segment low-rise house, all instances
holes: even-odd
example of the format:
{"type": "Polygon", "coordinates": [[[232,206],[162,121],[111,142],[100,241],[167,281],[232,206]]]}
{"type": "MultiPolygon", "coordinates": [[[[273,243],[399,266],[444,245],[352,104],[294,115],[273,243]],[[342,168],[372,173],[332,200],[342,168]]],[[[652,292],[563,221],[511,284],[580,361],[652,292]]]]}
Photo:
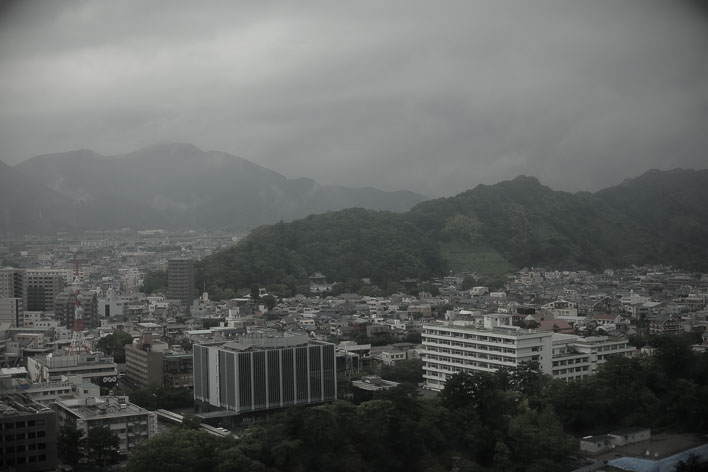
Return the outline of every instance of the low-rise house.
{"type": "Polygon", "coordinates": [[[608,434],[592,436],[587,436],[580,439],[580,450],[590,454],[599,454],[621,446],[647,441],[651,439],[651,430],[647,428],[626,428],[628,429],[619,430],[608,434]]]}

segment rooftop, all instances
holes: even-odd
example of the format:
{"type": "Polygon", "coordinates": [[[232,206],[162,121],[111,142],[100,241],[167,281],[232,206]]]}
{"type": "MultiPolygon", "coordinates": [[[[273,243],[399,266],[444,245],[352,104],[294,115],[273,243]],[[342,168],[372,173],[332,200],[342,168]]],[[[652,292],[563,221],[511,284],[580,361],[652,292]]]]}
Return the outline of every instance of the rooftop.
{"type": "Polygon", "coordinates": [[[0,396],[0,417],[5,416],[13,416],[27,414],[32,414],[51,411],[48,407],[40,404],[24,396],[16,394],[10,394],[6,395],[0,396]]]}
{"type": "Polygon", "coordinates": [[[228,342],[223,345],[224,348],[236,351],[245,351],[255,349],[275,349],[283,347],[289,347],[309,344],[310,338],[307,334],[293,333],[273,333],[271,334],[264,334],[244,335],[233,341],[228,342]]]}
{"type": "Polygon", "coordinates": [[[85,398],[69,398],[57,401],[56,404],[65,409],[69,410],[82,419],[92,419],[104,417],[127,416],[147,413],[148,411],[134,404],[130,403],[128,397],[124,396],[114,396],[94,397],[90,396],[85,398]]]}

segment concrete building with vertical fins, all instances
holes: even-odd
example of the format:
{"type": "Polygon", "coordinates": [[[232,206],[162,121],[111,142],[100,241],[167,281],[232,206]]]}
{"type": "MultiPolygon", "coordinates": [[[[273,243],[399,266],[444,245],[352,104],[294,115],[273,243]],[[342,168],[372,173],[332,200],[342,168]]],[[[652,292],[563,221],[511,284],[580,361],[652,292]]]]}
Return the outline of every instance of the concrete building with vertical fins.
{"type": "Polygon", "coordinates": [[[328,343],[311,341],[307,334],[287,334],[279,333],[274,335],[255,335],[242,337],[237,340],[216,346],[193,345],[194,399],[205,409],[222,408],[239,414],[281,408],[290,406],[322,403],[337,399],[335,345],[328,343]]]}

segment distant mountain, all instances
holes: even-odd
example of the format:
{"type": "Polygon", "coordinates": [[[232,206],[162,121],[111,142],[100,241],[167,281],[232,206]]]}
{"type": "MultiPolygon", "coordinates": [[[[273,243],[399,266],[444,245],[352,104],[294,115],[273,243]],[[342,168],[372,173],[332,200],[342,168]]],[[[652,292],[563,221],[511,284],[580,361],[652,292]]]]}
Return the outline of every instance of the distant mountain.
{"type": "Polygon", "coordinates": [[[0,236],[7,234],[18,234],[71,229],[75,224],[73,206],[71,201],[58,193],[45,187],[18,171],[0,161],[0,236]]]}
{"type": "Polygon", "coordinates": [[[421,195],[405,191],[387,192],[372,188],[353,188],[321,185],[310,179],[289,179],[275,172],[238,157],[217,151],[202,151],[191,144],[158,144],[126,155],[107,157],[85,150],[34,157],[17,165],[16,169],[46,187],[68,198],[76,208],[77,228],[162,227],[242,230],[282,220],[286,221],[312,214],[351,207],[403,211],[424,199],[421,195]]]}
{"type": "Polygon", "coordinates": [[[663,172],[651,171],[638,178],[593,194],[587,192],[573,193],[554,191],[530,177],[523,176],[491,186],[482,185],[453,197],[422,202],[406,213],[398,214],[360,210],[348,210],[313,216],[290,223],[259,228],[234,247],[207,258],[200,266],[200,278],[215,288],[240,288],[255,283],[292,285],[317,270],[335,281],[370,277],[383,287],[407,277],[423,278],[450,270],[498,273],[531,265],[553,267],[598,269],[650,263],[672,264],[689,269],[708,269],[708,193],[708,171],[677,170],[663,172]]]}

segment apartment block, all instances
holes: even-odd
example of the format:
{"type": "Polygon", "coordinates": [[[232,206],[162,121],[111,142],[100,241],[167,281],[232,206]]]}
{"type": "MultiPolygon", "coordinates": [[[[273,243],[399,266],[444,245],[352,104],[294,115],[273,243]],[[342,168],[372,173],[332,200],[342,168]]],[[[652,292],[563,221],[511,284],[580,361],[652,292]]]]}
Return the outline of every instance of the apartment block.
{"type": "Polygon", "coordinates": [[[471,320],[440,322],[424,325],[422,336],[423,349],[421,356],[423,363],[425,387],[434,390],[441,390],[448,378],[458,372],[494,372],[503,367],[515,367],[525,362],[537,361],[541,371],[556,378],[567,380],[578,379],[594,374],[599,366],[613,356],[631,356],[635,350],[625,338],[613,338],[605,336],[583,337],[565,334],[523,329],[512,325],[510,315],[502,314],[476,316],[471,320]]]}
{"type": "Polygon", "coordinates": [[[57,425],[55,413],[48,407],[33,401],[23,395],[14,394],[0,396],[0,470],[10,470],[20,472],[29,472],[53,470],[57,467],[57,425]]]}
{"type": "Polygon", "coordinates": [[[71,425],[86,435],[90,429],[97,427],[107,427],[119,440],[119,453],[127,453],[142,442],[157,434],[157,415],[130,402],[127,396],[88,396],[84,398],[75,398],[63,400],[59,400],[52,405],[57,414],[60,426],[71,425]]]}
{"type": "Polygon", "coordinates": [[[442,322],[424,325],[422,336],[423,349],[421,356],[423,363],[425,387],[434,390],[443,390],[446,379],[458,372],[493,372],[503,367],[515,367],[524,362],[538,362],[543,372],[551,374],[552,333],[522,329],[511,324],[511,315],[495,314],[493,315],[482,315],[473,320],[442,322]]]}
{"type": "Polygon", "coordinates": [[[24,272],[24,282],[25,292],[24,297],[26,310],[31,311],[50,311],[54,310],[54,302],[55,298],[64,288],[66,284],[67,271],[60,269],[26,269],[24,272]]]}

